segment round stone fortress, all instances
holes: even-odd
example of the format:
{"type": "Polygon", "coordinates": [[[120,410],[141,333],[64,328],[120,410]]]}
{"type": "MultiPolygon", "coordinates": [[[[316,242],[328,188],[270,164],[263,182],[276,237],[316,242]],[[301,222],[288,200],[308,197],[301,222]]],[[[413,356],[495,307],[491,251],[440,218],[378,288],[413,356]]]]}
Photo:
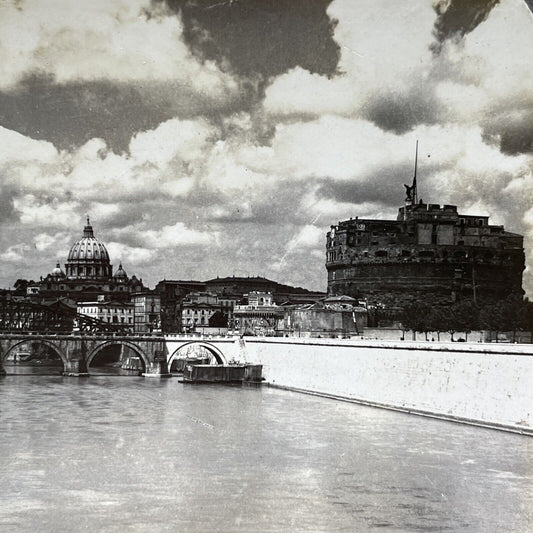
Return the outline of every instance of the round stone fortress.
{"type": "Polygon", "coordinates": [[[471,299],[480,303],[503,299],[509,295],[523,295],[522,278],[525,262],[522,236],[504,230],[503,226],[489,224],[488,216],[459,215],[456,206],[420,203],[408,203],[399,209],[397,220],[352,219],[333,225],[327,235],[326,265],[328,273],[328,293],[333,295],[344,294],[360,299],[365,299],[371,304],[395,307],[414,302],[420,302],[448,304],[461,299],[471,299]]]}
{"type": "Polygon", "coordinates": [[[59,261],[56,266],[45,278],[41,278],[39,285],[39,292],[42,297],[67,298],[80,302],[87,301],[95,301],[100,297],[123,301],[129,300],[131,293],[144,290],[142,279],[138,279],[133,275],[130,279],[120,263],[118,268],[114,274],[108,251],[103,242],[96,238],[88,216],[87,223],[84,228],[82,238],[75,242],[69,251],[65,265],[65,271],[62,270],[59,261]]]}

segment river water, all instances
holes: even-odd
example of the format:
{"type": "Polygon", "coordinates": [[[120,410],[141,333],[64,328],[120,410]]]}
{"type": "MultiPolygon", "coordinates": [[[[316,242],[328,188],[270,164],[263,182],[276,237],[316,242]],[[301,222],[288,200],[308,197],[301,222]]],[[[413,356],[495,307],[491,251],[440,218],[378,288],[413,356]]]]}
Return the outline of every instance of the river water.
{"type": "Polygon", "coordinates": [[[115,376],[65,378],[58,376],[8,376],[0,379],[0,531],[13,532],[287,532],[372,531],[533,532],[533,438],[382,410],[270,388],[183,384],[174,378],[166,380],[115,376]]]}

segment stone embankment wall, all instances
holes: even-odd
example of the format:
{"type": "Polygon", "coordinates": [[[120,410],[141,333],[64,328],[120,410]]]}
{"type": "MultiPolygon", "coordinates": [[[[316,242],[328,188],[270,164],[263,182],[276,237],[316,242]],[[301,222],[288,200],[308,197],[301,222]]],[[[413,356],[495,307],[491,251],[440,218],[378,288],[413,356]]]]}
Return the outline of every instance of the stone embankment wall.
{"type": "Polygon", "coordinates": [[[268,383],[286,388],[420,414],[525,433],[533,434],[533,345],[462,343],[428,343],[322,339],[266,338],[246,338],[244,354],[247,361],[264,364],[263,375],[268,383]]]}

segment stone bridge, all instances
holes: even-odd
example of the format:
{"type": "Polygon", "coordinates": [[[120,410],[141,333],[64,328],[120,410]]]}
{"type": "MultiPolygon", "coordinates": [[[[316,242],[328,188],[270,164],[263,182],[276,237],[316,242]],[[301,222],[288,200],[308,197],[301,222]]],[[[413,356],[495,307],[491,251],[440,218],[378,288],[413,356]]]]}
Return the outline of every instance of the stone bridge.
{"type": "Polygon", "coordinates": [[[213,338],[198,337],[194,336],[129,334],[84,334],[76,333],[64,335],[33,333],[19,333],[15,334],[0,334],[0,374],[5,374],[4,361],[25,343],[35,343],[46,346],[57,354],[63,363],[63,374],[69,376],[88,376],[91,363],[96,356],[104,349],[111,346],[127,347],[140,359],[142,366],[142,375],[149,377],[168,376],[172,363],[176,358],[183,357],[190,346],[205,348],[219,364],[224,364],[231,360],[237,360],[244,349],[244,343],[236,338],[219,337],[213,338]]]}

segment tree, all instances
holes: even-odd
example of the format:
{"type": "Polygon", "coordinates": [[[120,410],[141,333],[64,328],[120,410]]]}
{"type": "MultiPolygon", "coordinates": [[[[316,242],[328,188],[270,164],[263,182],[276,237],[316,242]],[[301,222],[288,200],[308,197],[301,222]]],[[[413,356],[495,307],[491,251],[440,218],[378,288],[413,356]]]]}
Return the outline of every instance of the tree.
{"type": "Polygon", "coordinates": [[[511,295],[504,299],[484,306],[480,313],[480,323],[483,328],[496,333],[496,342],[500,332],[504,332],[513,331],[513,341],[516,337],[516,331],[520,329],[522,312],[524,302],[521,296],[511,295]]]}
{"type": "Polygon", "coordinates": [[[479,329],[479,310],[476,304],[470,300],[465,300],[453,305],[450,309],[450,322],[452,337],[453,340],[453,332],[464,332],[467,339],[469,333],[474,330],[479,329]]]}
{"type": "Polygon", "coordinates": [[[25,295],[29,284],[33,284],[35,282],[32,280],[29,281],[25,279],[17,279],[17,280],[14,285],[15,291],[19,294],[25,295]]]}
{"type": "Polygon", "coordinates": [[[527,298],[524,301],[519,313],[519,329],[522,331],[530,331],[530,342],[533,343],[533,302],[528,301],[527,298]]]}
{"type": "Polygon", "coordinates": [[[448,317],[448,308],[440,306],[433,306],[430,310],[428,318],[427,316],[428,327],[429,331],[437,332],[437,338],[440,342],[440,333],[448,330],[446,326],[448,317]]]}
{"type": "Polygon", "coordinates": [[[416,332],[424,333],[427,341],[427,333],[429,331],[429,323],[428,319],[431,309],[428,304],[418,302],[404,306],[400,315],[400,318],[404,332],[411,329],[415,334],[415,340],[416,338],[416,332]]]}

